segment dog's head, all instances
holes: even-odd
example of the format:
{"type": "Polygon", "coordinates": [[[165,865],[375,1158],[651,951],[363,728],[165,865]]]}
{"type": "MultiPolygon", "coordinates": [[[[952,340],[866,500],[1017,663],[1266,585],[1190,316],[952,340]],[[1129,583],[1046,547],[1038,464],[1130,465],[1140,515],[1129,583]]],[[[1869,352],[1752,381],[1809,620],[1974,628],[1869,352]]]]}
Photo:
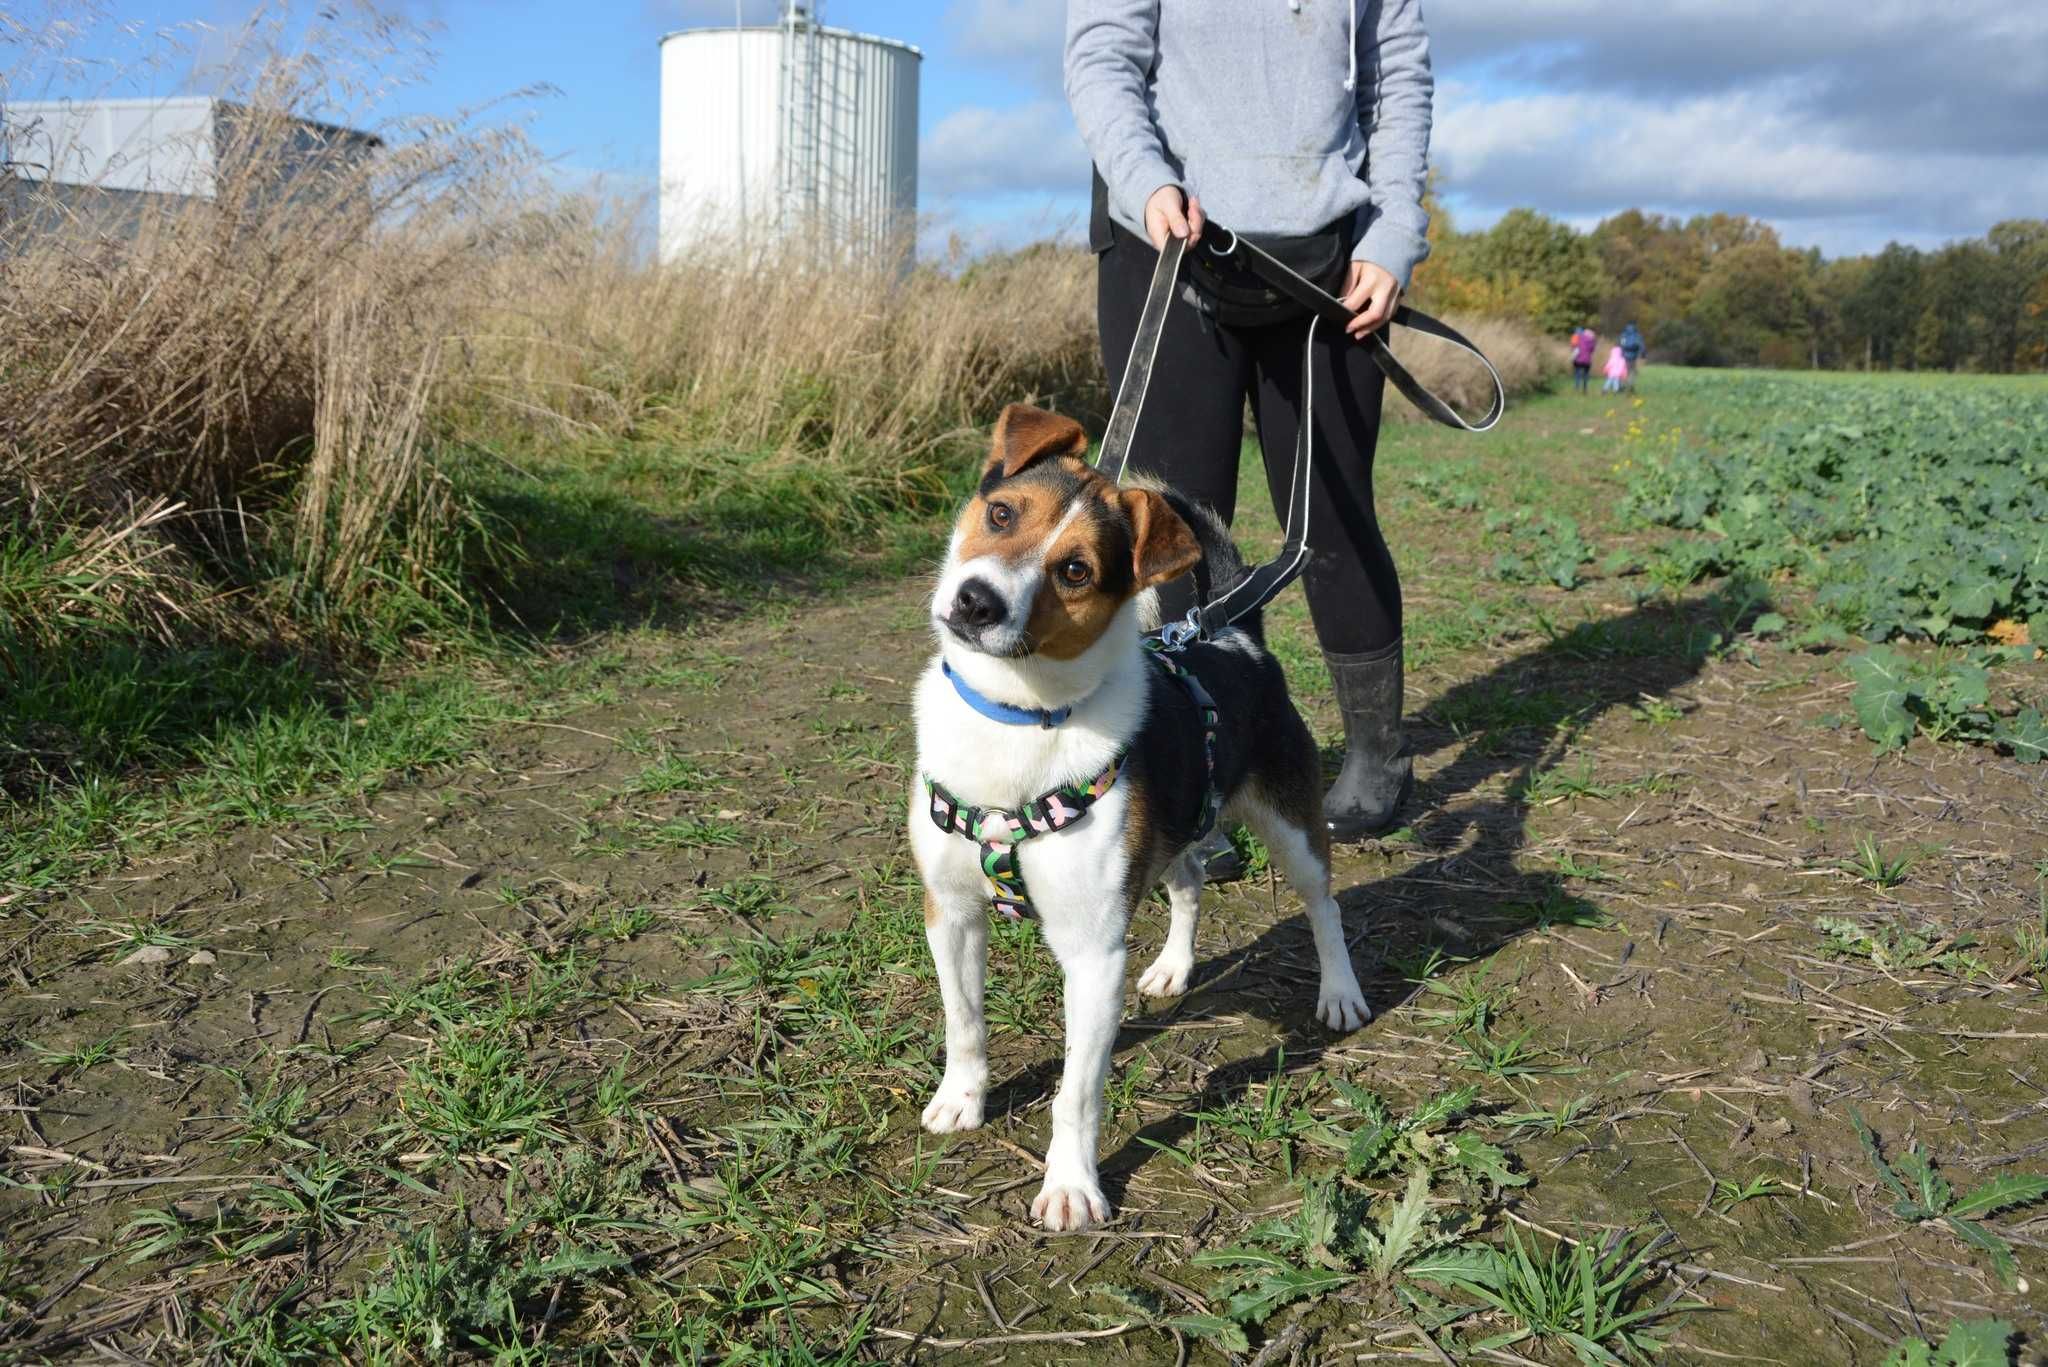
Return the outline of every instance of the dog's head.
{"type": "Polygon", "coordinates": [[[932,607],[933,621],[943,635],[976,652],[1010,660],[1035,655],[1057,660],[1074,659],[1090,649],[1135,594],[1187,572],[1202,556],[1196,536],[1159,493],[1147,488],[1122,488],[1086,463],[1087,437],[1078,422],[1031,407],[1011,404],[1000,416],[978,490],[960,514],[932,607]]]}

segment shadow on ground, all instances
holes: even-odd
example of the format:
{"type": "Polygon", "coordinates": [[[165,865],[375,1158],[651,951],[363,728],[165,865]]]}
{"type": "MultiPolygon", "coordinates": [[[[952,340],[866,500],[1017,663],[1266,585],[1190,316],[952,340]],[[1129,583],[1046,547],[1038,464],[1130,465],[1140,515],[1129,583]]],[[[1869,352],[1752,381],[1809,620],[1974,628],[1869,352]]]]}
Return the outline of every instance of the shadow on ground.
{"type": "MultiPolygon", "coordinates": [[[[1695,679],[1717,648],[1767,605],[1752,585],[1732,583],[1701,599],[1650,605],[1558,633],[1542,648],[1507,659],[1485,674],[1446,692],[1410,723],[1411,746],[1420,759],[1464,743],[1452,761],[1417,784],[1413,838],[1433,854],[1388,877],[1339,891],[1357,966],[1376,1018],[1404,1004],[1421,989],[1401,971],[1434,950],[1461,960],[1484,962],[1518,937],[1546,926],[1600,925],[1604,914],[1555,872],[1517,868],[1516,859],[1527,843],[1531,788],[1560,766],[1577,736],[1609,710],[1664,696],[1695,679]],[[1506,715],[1509,724],[1485,729],[1450,725],[1447,719],[1506,715]]],[[[1175,1116],[1145,1126],[1102,1162],[1105,1186],[1113,1201],[1121,1201],[1125,1184],[1161,1147],[1173,1148],[1195,1128],[1197,1112],[1226,1106],[1279,1071],[1313,1068],[1333,1038],[1314,1019],[1316,959],[1305,921],[1298,913],[1285,916],[1247,946],[1197,965],[1189,995],[1164,1015],[1169,1020],[1190,1003],[1257,1016],[1282,1034],[1268,1051],[1217,1068],[1175,1116]]],[[[994,1088],[990,1113],[1025,1109],[1056,1084],[1060,1063],[1054,1058],[994,1088]]],[[[1159,1018],[1142,1016],[1127,1025],[1117,1044],[1121,1052],[1156,1034],[1159,1018]]]]}

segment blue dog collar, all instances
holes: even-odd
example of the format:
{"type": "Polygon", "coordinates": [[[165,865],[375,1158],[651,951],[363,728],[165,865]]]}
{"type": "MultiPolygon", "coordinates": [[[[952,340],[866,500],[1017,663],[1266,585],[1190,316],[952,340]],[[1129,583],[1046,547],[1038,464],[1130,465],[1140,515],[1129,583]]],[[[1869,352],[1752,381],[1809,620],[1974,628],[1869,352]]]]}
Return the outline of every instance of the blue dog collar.
{"type": "Polygon", "coordinates": [[[942,671],[961,699],[980,715],[1003,724],[1019,726],[1039,726],[1049,730],[1068,720],[1073,710],[1072,704],[1054,709],[1036,709],[1016,707],[990,698],[976,690],[953,671],[948,663],[941,660],[942,671]]]}

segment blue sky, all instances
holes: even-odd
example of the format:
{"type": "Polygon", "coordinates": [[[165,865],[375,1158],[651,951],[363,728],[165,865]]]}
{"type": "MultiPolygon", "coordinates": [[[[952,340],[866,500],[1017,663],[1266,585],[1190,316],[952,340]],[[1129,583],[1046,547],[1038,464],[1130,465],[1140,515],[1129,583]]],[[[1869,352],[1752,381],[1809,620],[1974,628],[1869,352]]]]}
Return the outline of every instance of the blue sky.
{"type": "MultiPolygon", "coordinates": [[[[1609,0],[1425,0],[1439,82],[1435,160],[1460,226],[1482,226],[1510,206],[1527,203],[1585,226],[1630,205],[1681,214],[1724,208],[1774,220],[1789,241],[1835,252],[1870,250],[1893,238],[1925,245],[1979,233],[1997,218],[2048,213],[2048,164],[2036,142],[2048,119],[2048,5],[1997,0],[1946,0],[1937,25],[1922,0],[1678,0],[1618,8],[1609,0]]],[[[956,231],[975,243],[1013,244],[1076,225],[1085,208],[1086,158],[1059,96],[1058,67],[1064,0],[822,0],[826,22],[912,42],[922,49],[921,207],[928,240],[956,231]]],[[[439,61],[430,81],[397,94],[387,113],[439,113],[486,104],[524,87],[547,86],[554,93],[504,103],[567,179],[602,173],[623,189],[655,184],[659,35],[673,28],[732,19],[733,0],[413,0],[389,7],[432,28],[439,61]]],[[[143,47],[166,56],[143,84],[166,94],[204,84],[205,57],[223,41],[182,26],[197,21],[231,31],[249,16],[248,0],[94,0],[104,19],[76,49],[129,64],[143,47]]],[[[105,67],[60,72],[49,93],[91,94],[105,67]]],[[[44,0],[58,14],[94,7],[83,0],[44,0]]],[[[774,12],[773,0],[740,0],[753,17],[774,12]]],[[[1253,4],[1282,0],[1169,0],[1165,3],[1253,4]]]]}

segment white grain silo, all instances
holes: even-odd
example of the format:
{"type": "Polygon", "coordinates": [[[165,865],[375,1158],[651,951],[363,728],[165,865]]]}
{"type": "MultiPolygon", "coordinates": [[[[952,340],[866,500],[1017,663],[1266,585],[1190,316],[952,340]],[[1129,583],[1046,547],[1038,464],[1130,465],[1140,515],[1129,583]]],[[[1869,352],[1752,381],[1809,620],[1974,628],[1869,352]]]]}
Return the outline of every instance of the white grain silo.
{"type": "Polygon", "coordinates": [[[662,259],[673,260],[695,242],[803,234],[826,253],[878,258],[909,251],[914,234],[917,187],[917,135],[920,50],[905,43],[821,25],[812,9],[787,2],[779,24],[695,29],[670,33],[662,39],[659,228],[662,259]]]}

